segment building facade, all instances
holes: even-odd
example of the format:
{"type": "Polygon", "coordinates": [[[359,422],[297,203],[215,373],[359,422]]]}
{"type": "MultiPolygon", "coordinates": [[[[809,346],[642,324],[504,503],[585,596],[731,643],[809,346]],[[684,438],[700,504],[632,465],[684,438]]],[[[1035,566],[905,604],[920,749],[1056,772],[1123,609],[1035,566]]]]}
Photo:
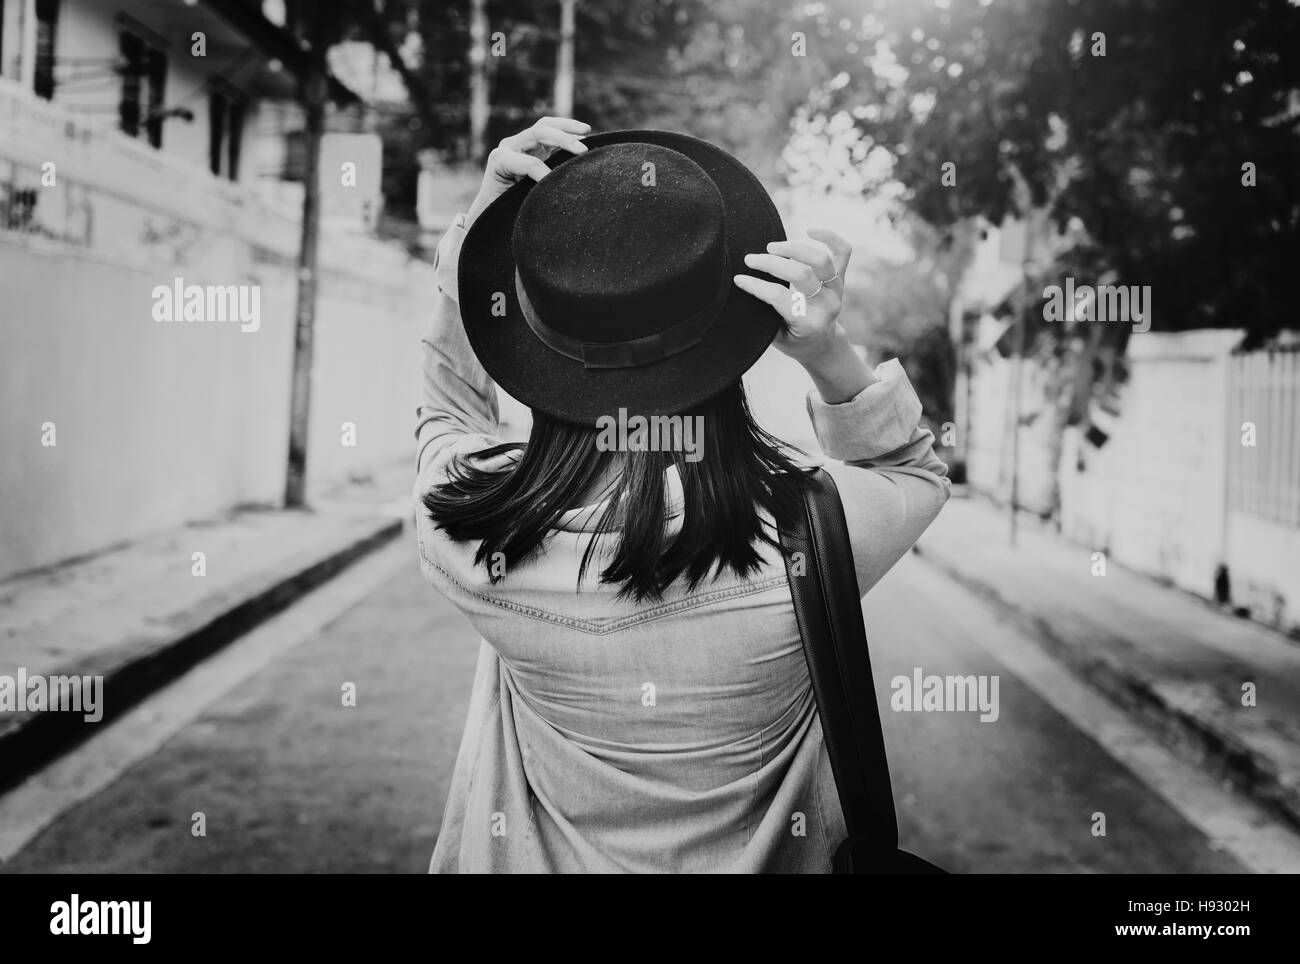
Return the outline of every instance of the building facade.
{"type": "MultiPolygon", "coordinates": [[[[301,205],[301,115],[295,99],[302,52],[283,5],[172,0],[0,0],[0,442],[7,452],[0,462],[0,579],[246,504],[279,504],[285,479],[301,205]]],[[[374,203],[336,204],[322,226],[309,459],[309,484],[316,489],[408,456],[419,330],[432,286],[431,267],[367,233],[374,203]]],[[[346,140],[331,152],[321,182],[344,198],[350,184],[378,184],[378,152],[346,140]]],[[[334,82],[332,100],[346,105],[349,93],[334,82]]],[[[357,129],[336,107],[334,125],[357,129]]]]}

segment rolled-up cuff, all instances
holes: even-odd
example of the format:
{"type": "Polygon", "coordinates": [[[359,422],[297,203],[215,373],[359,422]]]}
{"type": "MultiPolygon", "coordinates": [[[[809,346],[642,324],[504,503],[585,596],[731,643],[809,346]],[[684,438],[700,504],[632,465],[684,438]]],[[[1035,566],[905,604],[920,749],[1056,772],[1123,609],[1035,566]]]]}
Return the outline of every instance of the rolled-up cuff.
{"type": "Polygon", "coordinates": [[[849,401],[839,404],[826,404],[814,390],[808,394],[807,406],[816,436],[823,451],[828,457],[842,461],[854,461],[875,459],[895,451],[908,444],[920,421],[922,410],[920,401],[899,361],[892,359],[877,366],[873,372],[878,380],[849,401]]]}
{"type": "Polygon", "coordinates": [[[456,215],[452,224],[437,245],[434,256],[434,273],[435,283],[439,291],[458,305],[458,271],[459,249],[466,234],[464,213],[456,215]]]}

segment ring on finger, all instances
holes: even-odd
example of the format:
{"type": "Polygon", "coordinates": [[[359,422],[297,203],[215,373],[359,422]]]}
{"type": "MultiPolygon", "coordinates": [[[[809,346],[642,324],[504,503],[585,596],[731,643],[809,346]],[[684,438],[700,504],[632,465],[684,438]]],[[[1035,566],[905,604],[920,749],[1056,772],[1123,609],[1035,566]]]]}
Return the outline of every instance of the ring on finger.
{"type": "Polygon", "coordinates": [[[818,287],[812,293],[805,295],[805,300],[810,300],[818,295],[826,286],[831,284],[839,278],[838,270],[830,278],[824,280],[818,277],[818,287]]]}

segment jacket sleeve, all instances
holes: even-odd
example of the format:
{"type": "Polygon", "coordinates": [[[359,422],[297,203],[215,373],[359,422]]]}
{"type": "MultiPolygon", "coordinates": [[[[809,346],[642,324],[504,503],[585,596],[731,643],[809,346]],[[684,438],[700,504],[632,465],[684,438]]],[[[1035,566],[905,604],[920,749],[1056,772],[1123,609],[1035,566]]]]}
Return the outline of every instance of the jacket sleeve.
{"type": "Polygon", "coordinates": [[[952,492],[945,464],[935,455],[933,433],[921,425],[921,404],[900,363],[895,358],[876,367],[877,381],[843,404],[827,404],[813,391],[807,398],[808,411],[820,446],[828,457],[842,463],[828,466],[840,492],[850,533],[860,594],[864,595],[901,558],[936,517],[952,492]]]}
{"type": "Polygon", "coordinates": [[[446,468],[455,454],[464,454],[497,444],[499,415],[496,386],[476,358],[466,336],[458,302],[457,270],[461,244],[465,236],[464,215],[459,215],[436,249],[434,273],[436,288],[433,310],[423,333],[421,343],[421,399],[417,409],[416,440],[417,491],[423,491],[445,478],[446,468]]]}

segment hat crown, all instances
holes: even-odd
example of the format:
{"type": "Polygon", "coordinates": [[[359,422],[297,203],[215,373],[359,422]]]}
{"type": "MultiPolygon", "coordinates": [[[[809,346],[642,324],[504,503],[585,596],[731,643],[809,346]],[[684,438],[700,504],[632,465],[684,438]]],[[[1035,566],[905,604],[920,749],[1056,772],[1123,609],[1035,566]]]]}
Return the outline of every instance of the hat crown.
{"type": "Polygon", "coordinates": [[[519,282],[534,313],[551,329],[587,343],[614,343],[656,335],[714,306],[729,284],[725,207],[718,188],[701,166],[681,152],[650,143],[622,143],[596,148],[565,161],[530,189],[518,213],[511,244],[519,282]]]}

